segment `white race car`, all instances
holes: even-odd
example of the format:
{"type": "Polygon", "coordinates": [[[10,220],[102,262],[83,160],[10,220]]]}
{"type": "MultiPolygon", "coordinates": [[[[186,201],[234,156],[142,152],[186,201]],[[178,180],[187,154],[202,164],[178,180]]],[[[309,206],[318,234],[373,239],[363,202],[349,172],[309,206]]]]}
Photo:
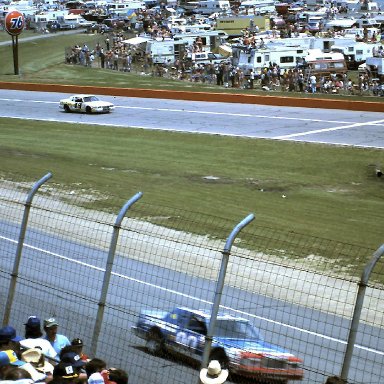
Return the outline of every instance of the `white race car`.
{"type": "Polygon", "coordinates": [[[59,107],[66,112],[75,112],[96,113],[106,113],[110,112],[114,109],[114,105],[112,103],[103,101],[97,97],[93,95],[88,95],[80,94],[78,95],[74,95],[68,98],[60,100],[59,107]]]}

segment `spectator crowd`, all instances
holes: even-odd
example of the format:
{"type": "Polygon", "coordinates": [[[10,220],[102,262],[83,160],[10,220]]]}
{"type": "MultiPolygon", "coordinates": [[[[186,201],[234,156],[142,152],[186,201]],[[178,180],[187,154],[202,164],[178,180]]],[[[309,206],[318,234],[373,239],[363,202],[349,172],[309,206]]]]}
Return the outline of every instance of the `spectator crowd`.
{"type": "MultiPolygon", "coordinates": [[[[152,62],[150,56],[140,49],[136,49],[125,42],[127,38],[123,32],[113,32],[112,34],[102,35],[103,41],[97,43],[93,49],[84,44],[77,44],[66,51],[66,63],[119,71],[129,72],[134,71],[142,75],[149,75],[168,78],[174,80],[181,80],[221,86],[228,88],[251,89],[259,89],[265,91],[269,91],[355,95],[363,95],[384,96],[384,85],[367,70],[359,73],[358,77],[353,80],[345,74],[341,77],[331,73],[328,76],[308,73],[300,62],[293,69],[281,69],[276,63],[272,63],[260,70],[246,70],[233,66],[229,60],[224,60],[220,63],[198,63],[190,60],[180,59],[162,64],[152,62]]],[[[262,40],[259,44],[263,44],[262,40]]]]}
{"type": "Polygon", "coordinates": [[[58,332],[59,324],[55,318],[48,318],[43,321],[43,330],[41,326],[41,320],[35,316],[30,316],[25,324],[25,332],[24,337],[18,336],[14,327],[8,325],[0,329],[0,383],[15,383],[24,384],[41,383],[62,384],[66,383],[81,384],[128,384],[128,372],[120,368],[108,367],[107,362],[98,357],[90,358],[83,352],[84,345],[82,339],[74,338],[71,342],[68,337],[58,332]]]}

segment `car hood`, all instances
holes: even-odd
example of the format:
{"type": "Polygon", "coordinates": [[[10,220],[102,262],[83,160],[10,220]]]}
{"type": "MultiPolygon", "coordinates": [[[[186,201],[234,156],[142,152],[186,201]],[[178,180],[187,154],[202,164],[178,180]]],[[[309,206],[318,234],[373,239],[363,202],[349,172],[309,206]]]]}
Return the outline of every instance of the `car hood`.
{"type": "Polygon", "coordinates": [[[290,353],[284,349],[280,347],[266,342],[262,340],[244,339],[235,339],[221,338],[215,337],[214,339],[217,344],[222,344],[226,346],[224,347],[230,348],[234,348],[244,350],[249,352],[276,355],[276,354],[290,356],[290,353]]]}

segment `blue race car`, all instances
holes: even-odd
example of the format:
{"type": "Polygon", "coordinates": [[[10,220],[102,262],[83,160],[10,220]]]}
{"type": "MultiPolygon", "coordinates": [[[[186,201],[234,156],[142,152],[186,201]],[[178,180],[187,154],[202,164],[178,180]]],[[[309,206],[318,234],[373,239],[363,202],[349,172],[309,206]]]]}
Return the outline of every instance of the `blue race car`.
{"type": "MultiPolygon", "coordinates": [[[[301,366],[302,360],[285,350],[279,347],[266,342],[261,337],[258,330],[246,319],[226,314],[219,314],[217,318],[210,356],[210,360],[218,360],[223,368],[227,368],[231,373],[276,383],[286,383],[290,380],[303,380],[303,370],[301,366]]],[[[137,324],[132,329],[136,336],[146,340],[146,348],[152,354],[156,355],[166,351],[201,361],[211,313],[201,310],[195,310],[183,307],[178,307],[169,312],[145,310],[141,312],[137,324]]]]}

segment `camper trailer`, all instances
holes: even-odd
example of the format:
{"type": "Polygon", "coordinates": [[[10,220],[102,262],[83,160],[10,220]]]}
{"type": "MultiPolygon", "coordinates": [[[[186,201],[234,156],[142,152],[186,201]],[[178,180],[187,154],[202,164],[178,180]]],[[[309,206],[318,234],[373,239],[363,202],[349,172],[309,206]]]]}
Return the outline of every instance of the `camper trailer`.
{"type": "Polygon", "coordinates": [[[182,59],[187,56],[187,52],[192,52],[192,47],[197,38],[201,38],[202,42],[202,52],[213,52],[218,51],[220,46],[225,43],[228,36],[224,31],[201,31],[198,33],[180,34],[174,35],[174,38],[156,39],[152,39],[147,42],[146,47],[146,52],[151,58],[153,63],[161,63],[163,64],[172,63],[178,59],[182,59]]]}
{"type": "Polygon", "coordinates": [[[379,43],[374,44],[370,43],[361,42],[345,43],[341,38],[336,44],[332,46],[332,52],[338,52],[343,54],[345,58],[348,69],[352,69],[354,70],[358,69],[358,66],[366,61],[367,58],[373,56],[378,49],[381,44],[379,43]]]}
{"type": "Polygon", "coordinates": [[[363,72],[369,72],[372,78],[377,78],[380,82],[384,82],[384,58],[382,57],[369,57],[364,64],[360,65],[359,68],[359,72],[365,71],[363,72]]]}
{"type": "Polygon", "coordinates": [[[303,58],[307,56],[307,51],[301,48],[283,47],[278,47],[277,49],[269,48],[262,49],[252,48],[240,45],[238,46],[233,46],[232,49],[233,56],[232,61],[233,65],[244,70],[248,70],[253,69],[254,71],[258,71],[274,63],[278,65],[282,69],[290,69],[295,67],[297,63],[302,61],[303,58]]]}
{"type": "Polygon", "coordinates": [[[231,9],[229,0],[200,0],[196,9],[196,13],[199,13],[205,15],[210,15],[214,13],[225,13],[230,11],[231,9]]]}
{"type": "Polygon", "coordinates": [[[111,15],[118,16],[126,16],[129,11],[139,9],[143,9],[147,8],[144,1],[136,0],[130,0],[132,1],[122,2],[112,2],[107,4],[109,14],[111,15]]]}

